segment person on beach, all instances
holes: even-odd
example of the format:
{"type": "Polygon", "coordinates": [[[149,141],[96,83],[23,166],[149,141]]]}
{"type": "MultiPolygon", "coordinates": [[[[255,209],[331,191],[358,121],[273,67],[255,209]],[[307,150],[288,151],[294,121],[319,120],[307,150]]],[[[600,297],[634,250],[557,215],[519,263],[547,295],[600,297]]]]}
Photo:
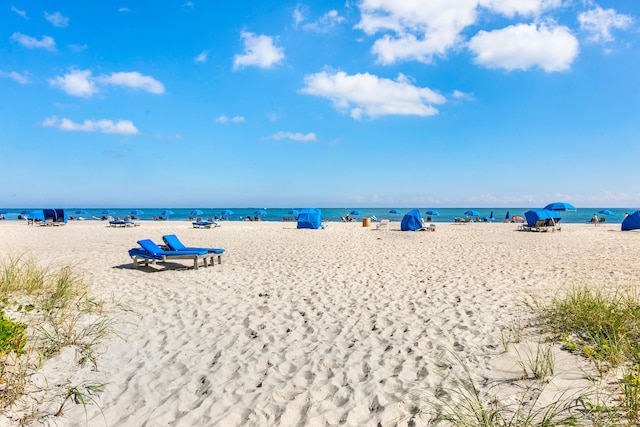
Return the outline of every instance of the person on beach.
{"type": "Polygon", "coordinates": [[[594,213],[593,216],[592,221],[594,224],[594,226],[598,226],[599,219],[597,215],[597,214],[594,213]]]}

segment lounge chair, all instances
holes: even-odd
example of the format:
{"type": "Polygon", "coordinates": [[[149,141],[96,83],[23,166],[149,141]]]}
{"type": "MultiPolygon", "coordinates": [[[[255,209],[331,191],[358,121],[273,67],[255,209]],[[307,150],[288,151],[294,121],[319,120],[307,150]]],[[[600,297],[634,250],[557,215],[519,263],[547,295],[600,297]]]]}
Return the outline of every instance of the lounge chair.
{"type": "Polygon", "coordinates": [[[109,221],[110,228],[111,227],[131,227],[138,226],[140,225],[132,221],[124,220],[111,220],[113,221],[109,221]]]}
{"type": "Polygon", "coordinates": [[[220,227],[218,226],[220,225],[215,222],[209,221],[194,221],[196,222],[192,222],[193,227],[196,228],[205,228],[220,227]]]}
{"type": "Polygon", "coordinates": [[[221,262],[221,258],[225,250],[221,248],[206,248],[186,247],[179,239],[176,235],[172,234],[168,235],[165,235],[162,237],[165,244],[172,250],[177,252],[186,251],[206,251],[211,257],[211,265],[213,265],[214,257],[217,256],[219,265],[221,262]]]}
{"type": "Polygon", "coordinates": [[[376,225],[376,229],[380,230],[382,229],[386,231],[389,231],[390,221],[386,219],[379,221],[376,225]]]}
{"type": "Polygon", "coordinates": [[[151,259],[152,263],[157,261],[166,262],[170,260],[181,259],[190,259],[194,261],[194,269],[198,270],[198,262],[201,258],[205,267],[207,267],[207,258],[211,256],[211,262],[213,265],[213,258],[207,250],[186,250],[182,251],[164,250],[152,241],[147,239],[137,241],[137,243],[142,247],[130,249],[129,254],[133,260],[134,267],[137,268],[139,259],[144,261],[146,267],[151,259]]]}

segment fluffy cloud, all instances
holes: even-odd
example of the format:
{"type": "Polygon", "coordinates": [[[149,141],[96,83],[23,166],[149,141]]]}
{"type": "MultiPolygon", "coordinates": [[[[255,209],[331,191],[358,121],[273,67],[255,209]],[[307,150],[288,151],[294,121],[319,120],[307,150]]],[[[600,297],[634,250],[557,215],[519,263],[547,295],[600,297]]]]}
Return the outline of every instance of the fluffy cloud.
{"type": "Polygon", "coordinates": [[[10,72],[6,72],[0,71],[0,77],[8,77],[21,84],[27,84],[31,82],[30,78],[25,74],[21,74],[17,72],[14,71],[10,72]]]}
{"type": "Polygon", "coordinates": [[[107,85],[124,86],[136,89],[141,89],[154,94],[160,94],[164,93],[164,87],[162,83],[151,77],[143,75],[137,72],[119,72],[93,77],[91,70],[73,70],[63,76],[58,76],[48,81],[53,87],[58,87],[67,93],[74,96],[89,97],[98,92],[98,84],[107,85]]]}
{"type": "Polygon", "coordinates": [[[316,141],[316,137],[315,133],[310,133],[306,134],[298,133],[286,132],[280,131],[282,132],[278,132],[271,137],[275,140],[289,139],[296,141],[309,142],[316,141]]]}
{"type": "Polygon", "coordinates": [[[236,124],[241,123],[245,121],[245,118],[242,116],[235,116],[230,118],[225,115],[221,115],[214,120],[214,122],[218,123],[222,123],[222,124],[230,122],[236,124]]]}
{"type": "Polygon", "coordinates": [[[363,116],[368,116],[373,118],[385,115],[409,115],[428,116],[435,115],[439,111],[431,104],[442,104],[447,100],[440,94],[428,88],[423,88],[415,86],[404,76],[400,74],[396,80],[382,78],[366,73],[362,74],[348,75],[344,72],[322,72],[305,76],[305,86],[300,92],[330,99],[336,108],[343,111],[348,111],[353,119],[359,119],[363,116]]]}
{"type": "Polygon", "coordinates": [[[154,94],[162,94],[165,90],[162,83],[152,77],[143,75],[138,72],[117,72],[97,77],[95,81],[108,85],[123,86],[137,89],[141,89],[154,94]]]}
{"type": "Polygon", "coordinates": [[[462,42],[461,31],[468,26],[474,24],[476,19],[477,0],[460,0],[456,1],[442,0],[425,2],[418,0],[364,0],[360,3],[361,15],[361,21],[355,26],[370,35],[382,32],[390,32],[394,35],[385,34],[374,43],[372,50],[378,57],[378,62],[385,64],[391,64],[403,60],[415,60],[426,63],[431,62],[434,55],[442,55],[448,50],[462,42]]]}
{"type": "Polygon", "coordinates": [[[46,20],[56,27],[64,28],[68,26],[69,20],[69,18],[64,16],[59,12],[56,12],[52,14],[50,14],[45,11],[44,14],[46,20]]]}
{"type": "Polygon", "coordinates": [[[242,55],[235,55],[233,67],[235,69],[242,68],[248,66],[257,66],[261,68],[269,68],[284,58],[284,49],[274,46],[272,37],[261,35],[257,35],[247,32],[242,32],[241,36],[244,42],[244,47],[245,53],[242,55]]]}
{"type": "Polygon", "coordinates": [[[489,32],[481,31],[469,41],[468,46],[475,56],[474,61],[479,65],[489,68],[502,68],[508,70],[527,70],[537,67],[549,72],[568,70],[579,52],[579,45],[577,40],[571,33],[569,29],[563,26],[556,26],[552,27],[544,25],[538,26],[534,24],[520,24],[489,32]]]}
{"type": "Polygon", "coordinates": [[[49,82],[52,86],[60,88],[65,92],[70,95],[84,97],[89,97],[97,93],[98,89],[95,83],[91,77],[91,70],[72,70],[70,73],[50,79],[49,82]]]}
{"type": "Polygon", "coordinates": [[[28,48],[41,48],[53,51],[56,49],[55,42],[53,38],[49,36],[44,36],[39,40],[33,37],[17,32],[11,36],[11,40],[12,40],[28,48]]]}
{"type": "Polygon", "coordinates": [[[98,120],[86,120],[81,123],[75,123],[71,120],[67,118],[60,119],[55,116],[48,117],[42,122],[42,126],[47,127],[51,127],[66,131],[98,132],[111,134],[132,135],[139,134],[139,130],[135,127],[131,121],[127,120],[122,120],[115,122],[106,119],[98,120]]]}
{"type": "Polygon", "coordinates": [[[206,63],[209,51],[207,50],[204,51],[199,54],[199,55],[194,58],[194,62],[199,63],[206,63]]]}
{"type": "Polygon", "coordinates": [[[615,40],[611,33],[611,29],[625,29],[631,26],[634,21],[632,17],[623,14],[619,14],[613,9],[604,9],[599,7],[579,14],[578,19],[581,29],[591,34],[589,40],[596,42],[609,42],[615,40]]]}

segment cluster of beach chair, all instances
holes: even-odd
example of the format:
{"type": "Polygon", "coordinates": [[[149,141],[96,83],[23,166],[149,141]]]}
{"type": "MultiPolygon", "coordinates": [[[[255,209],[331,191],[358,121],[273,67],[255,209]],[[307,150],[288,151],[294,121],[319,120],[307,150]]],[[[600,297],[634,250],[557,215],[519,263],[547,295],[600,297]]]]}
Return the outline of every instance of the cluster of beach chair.
{"type": "Polygon", "coordinates": [[[134,266],[136,269],[141,261],[146,267],[150,263],[165,262],[176,260],[193,260],[194,265],[194,269],[198,269],[200,262],[205,268],[209,265],[214,266],[216,258],[220,265],[222,261],[222,254],[226,251],[221,248],[209,248],[187,247],[182,243],[176,235],[170,234],[162,237],[164,243],[162,246],[155,243],[149,239],[138,240],[139,247],[130,249],[128,252],[133,261],[134,266]]]}

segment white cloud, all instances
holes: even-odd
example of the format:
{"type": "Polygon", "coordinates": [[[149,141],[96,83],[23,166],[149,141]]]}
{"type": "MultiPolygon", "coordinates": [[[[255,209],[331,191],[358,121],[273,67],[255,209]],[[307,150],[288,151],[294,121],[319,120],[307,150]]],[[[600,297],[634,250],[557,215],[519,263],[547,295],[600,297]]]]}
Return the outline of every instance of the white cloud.
{"type": "Polygon", "coordinates": [[[501,14],[511,18],[516,15],[529,16],[539,16],[544,12],[548,10],[557,8],[562,5],[562,0],[480,0],[478,4],[490,10],[501,14]]]}
{"type": "Polygon", "coordinates": [[[301,92],[330,99],[336,108],[342,111],[348,111],[353,119],[359,119],[363,116],[368,116],[373,118],[385,115],[409,115],[428,116],[435,115],[439,111],[431,104],[441,104],[447,101],[444,96],[428,88],[415,87],[404,75],[400,74],[396,80],[392,80],[375,76],[368,73],[351,75],[341,72],[331,73],[325,72],[305,76],[305,86],[301,92]]]}
{"type": "Polygon", "coordinates": [[[290,132],[284,132],[283,131],[275,133],[272,137],[274,140],[289,139],[296,141],[309,142],[316,141],[316,137],[315,133],[302,134],[298,132],[294,133],[290,132]]]}
{"type": "Polygon", "coordinates": [[[306,12],[307,12],[305,7],[300,5],[297,5],[293,12],[293,14],[294,24],[296,28],[303,22],[306,20],[306,12]]]}
{"type": "Polygon", "coordinates": [[[89,97],[97,93],[98,89],[93,79],[92,79],[90,70],[73,70],[63,76],[58,76],[48,81],[53,87],[58,87],[67,93],[74,96],[89,97]]]}
{"type": "Polygon", "coordinates": [[[49,36],[44,36],[39,40],[33,37],[17,32],[11,36],[11,40],[15,41],[19,43],[28,48],[41,48],[53,51],[55,51],[55,42],[53,38],[49,36]]]}
{"type": "Polygon", "coordinates": [[[120,7],[118,10],[118,12],[124,12],[122,13],[129,12],[130,12],[130,9],[127,7],[120,7]]]}
{"type": "Polygon", "coordinates": [[[206,63],[209,51],[207,50],[204,51],[199,54],[199,55],[194,58],[194,62],[199,63],[206,63]]]}
{"type": "Polygon", "coordinates": [[[332,10],[323,15],[319,19],[314,22],[306,24],[302,27],[306,30],[314,31],[319,32],[326,32],[345,21],[345,18],[340,16],[336,10],[332,10]]]}
{"type": "Polygon", "coordinates": [[[44,127],[51,127],[66,131],[98,132],[111,134],[132,135],[139,134],[139,130],[135,127],[131,121],[127,120],[121,120],[114,122],[111,120],[104,119],[100,120],[86,120],[81,123],[75,123],[71,120],[67,118],[60,119],[55,116],[45,118],[41,125],[44,127]]]}
{"type": "Polygon", "coordinates": [[[194,3],[193,2],[189,0],[190,1],[186,1],[183,5],[183,7],[187,7],[192,8],[194,7],[194,3]]]}
{"type": "Polygon", "coordinates": [[[27,11],[17,9],[13,4],[11,7],[11,11],[12,11],[21,16],[25,19],[28,19],[26,12],[27,11]]]}
{"type": "Polygon", "coordinates": [[[68,26],[69,22],[69,18],[64,16],[59,12],[54,12],[56,13],[50,14],[45,11],[44,14],[46,20],[56,27],[64,28],[68,26]]]}
{"type": "Polygon", "coordinates": [[[278,47],[274,46],[272,37],[261,35],[257,35],[247,32],[242,32],[241,36],[244,41],[245,54],[241,55],[235,55],[233,68],[236,69],[253,65],[263,68],[268,68],[280,61],[284,58],[283,49],[278,47]]]}
{"type": "Polygon", "coordinates": [[[481,31],[469,41],[468,47],[475,55],[474,62],[488,68],[502,68],[508,70],[528,70],[538,66],[547,72],[563,71],[569,69],[573,61],[579,53],[579,43],[567,27],[530,24],[520,24],[489,32],[481,31]]]}
{"type": "Polygon", "coordinates": [[[579,14],[578,19],[581,29],[591,34],[588,40],[596,42],[609,42],[615,40],[611,33],[611,29],[625,29],[630,27],[634,21],[632,17],[623,14],[619,14],[613,9],[603,9],[599,7],[579,14]]]}
{"type": "Polygon", "coordinates": [[[433,1],[409,0],[363,0],[360,4],[361,14],[361,21],[355,26],[370,35],[378,33],[390,32],[394,35],[385,34],[374,43],[372,50],[378,57],[378,62],[385,64],[392,64],[401,60],[415,60],[426,63],[431,62],[434,55],[443,55],[449,50],[462,42],[461,31],[468,26],[475,23],[477,15],[476,11],[478,0],[460,0],[456,1],[442,0],[433,1]]]}
{"type": "Polygon", "coordinates": [[[463,100],[474,100],[475,98],[473,93],[466,93],[458,90],[454,90],[452,94],[452,98],[454,99],[463,100]]]}
{"type": "Polygon", "coordinates": [[[154,94],[162,94],[165,90],[162,83],[152,77],[144,75],[138,72],[116,72],[109,75],[103,75],[96,78],[97,82],[109,85],[124,86],[136,89],[141,89],[154,94]]]}
{"type": "Polygon", "coordinates": [[[25,74],[21,74],[15,71],[7,72],[0,71],[0,77],[8,77],[21,84],[27,84],[31,82],[30,78],[25,74]]]}
{"type": "Polygon", "coordinates": [[[136,89],[141,89],[154,94],[160,94],[164,93],[164,88],[163,84],[152,77],[143,75],[138,72],[119,72],[93,77],[91,70],[72,70],[63,76],[58,76],[48,81],[53,86],[58,87],[68,94],[76,96],[89,97],[97,93],[99,89],[98,84],[107,85],[124,86],[136,89]]]}
{"type": "Polygon", "coordinates": [[[236,124],[241,123],[245,121],[245,118],[242,116],[235,116],[230,118],[226,115],[222,115],[213,120],[215,121],[213,122],[220,123],[226,123],[230,122],[236,124]]]}

